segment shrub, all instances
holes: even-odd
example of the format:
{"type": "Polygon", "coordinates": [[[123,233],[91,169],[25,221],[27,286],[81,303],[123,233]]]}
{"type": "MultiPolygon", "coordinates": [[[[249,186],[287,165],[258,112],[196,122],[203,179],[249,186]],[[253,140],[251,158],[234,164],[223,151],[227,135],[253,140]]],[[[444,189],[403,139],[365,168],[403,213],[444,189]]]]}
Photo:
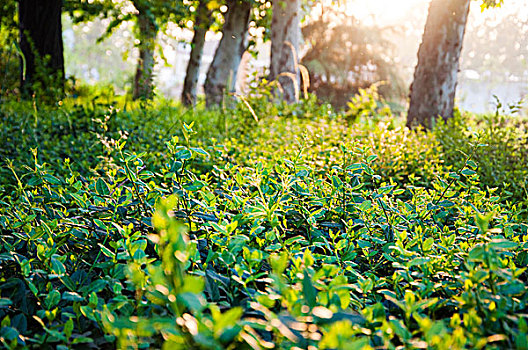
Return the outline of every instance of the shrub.
{"type": "Polygon", "coordinates": [[[197,111],[192,116],[169,104],[118,111],[117,104],[74,107],[67,102],[56,110],[38,109],[36,117],[25,105],[3,105],[2,133],[15,145],[2,150],[8,162],[1,175],[0,216],[2,243],[0,250],[0,342],[6,348],[43,347],[73,348],[94,344],[98,347],[267,348],[274,347],[365,348],[429,347],[436,348],[523,348],[527,342],[527,318],[526,265],[528,257],[528,229],[519,203],[501,202],[499,189],[486,187],[480,174],[483,135],[464,146],[467,154],[457,165],[443,163],[445,150],[432,134],[410,132],[385,119],[376,123],[361,118],[349,128],[339,116],[296,117],[288,112],[283,117],[264,115],[256,122],[243,104],[233,113],[197,111]],[[19,129],[9,122],[20,118],[19,129]]]}
{"type": "Polygon", "coordinates": [[[496,113],[479,118],[466,114],[458,114],[451,120],[436,127],[435,136],[443,147],[445,162],[454,166],[460,165],[461,161],[469,151],[469,143],[475,140],[475,130],[479,133],[481,142],[487,146],[479,149],[475,156],[479,164],[478,171],[482,183],[490,187],[496,187],[501,189],[502,199],[527,206],[528,190],[528,171],[525,166],[528,162],[528,149],[527,145],[528,135],[527,122],[522,117],[513,115],[508,117],[499,113],[500,105],[496,113]]]}

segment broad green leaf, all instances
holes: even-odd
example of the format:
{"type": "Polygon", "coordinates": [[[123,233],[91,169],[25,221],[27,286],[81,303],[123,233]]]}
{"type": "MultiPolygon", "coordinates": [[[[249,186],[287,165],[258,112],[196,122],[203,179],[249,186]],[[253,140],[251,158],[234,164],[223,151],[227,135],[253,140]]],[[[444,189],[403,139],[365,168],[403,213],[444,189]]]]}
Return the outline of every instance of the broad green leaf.
{"type": "Polygon", "coordinates": [[[423,246],[423,251],[425,252],[430,251],[434,243],[434,239],[432,237],[428,237],[423,243],[422,248],[423,246]]]}
{"type": "Polygon", "coordinates": [[[60,276],[65,274],[66,273],[66,269],[64,265],[61,261],[54,257],[52,257],[51,260],[52,271],[56,274],[60,276]]]}
{"type": "Polygon", "coordinates": [[[45,174],[44,176],[43,174],[43,179],[47,182],[53,185],[59,185],[63,182],[61,180],[54,176],[49,174],[45,174]]]}
{"type": "Polygon", "coordinates": [[[96,190],[99,195],[105,195],[105,196],[110,194],[110,191],[108,186],[104,180],[100,178],[99,178],[96,183],[96,190]]]}

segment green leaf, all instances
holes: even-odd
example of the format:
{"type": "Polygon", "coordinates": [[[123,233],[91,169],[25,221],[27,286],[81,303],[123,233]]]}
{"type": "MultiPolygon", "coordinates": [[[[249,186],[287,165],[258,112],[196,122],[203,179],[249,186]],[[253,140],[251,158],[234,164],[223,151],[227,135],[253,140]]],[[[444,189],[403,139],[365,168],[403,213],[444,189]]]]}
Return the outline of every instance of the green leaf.
{"type": "Polygon", "coordinates": [[[273,254],[270,258],[270,263],[272,267],[273,272],[278,275],[282,274],[286,268],[289,262],[288,255],[286,252],[282,252],[279,256],[278,254],[273,254]]]}
{"type": "Polygon", "coordinates": [[[207,152],[201,148],[190,147],[191,150],[195,152],[204,156],[209,157],[209,156],[208,152],[207,152]]]}
{"type": "Polygon", "coordinates": [[[69,195],[76,201],[78,205],[84,208],[86,207],[86,203],[83,198],[79,194],[70,192],[69,195]]]}
{"type": "Polygon", "coordinates": [[[333,177],[332,175],[332,182],[333,186],[337,189],[340,189],[342,187],[343,183],[340,178],[334,175],[333,177]]]}
{"type": "Polygon", "coordinates": [[[472,160],[468,160],[467,164],[472,168],[476,168],[477,166],[476,162],[472,160]]]}
{"type": "Polygon", "coordinates": [[[83,301],[84,299],[82,296],[75,292],[74,292],[67,291],[63,293],[62,298],[64,300],[77,302],[75,301],[83,301]]]}
{"type": "Polygon", "coordinates": [[[353,170],[351,171],[358,170],[362,170],[362,166],[361,163],[355,163],[350,165],[345,169],[349,170],[353,170]]]}
{"type": "Polygon", "coordinates": [[[315,287],[313,286],[311,278],[308,273],[307,270],[304,270],[304,275],[302,283],[303,293],[306,302],[308,306],[312,308],[316,305],[317,291],[315,287]]]}
{"type": "Polygon", "coordinates": [[[234,307],[221,314],[221,316],[214,319],[213,325],[216,336],[218,336],[228,327],[234,326],[239,319],[242,315],[244,311],[241,307],[234,307]]]}
{"type": "Polygon", "coordinates": [[[64,328],[64,330],[63,331],[68,339],[71,337],[74,326],[73,320],[71,318],[65,323],[64,328]]]}
{"type": "Polygon", "coordinates": [[[196,312],[200,311],[206,306],[205,301],[199,294],[192,293],[186,292],[188,293],[180,293],[177,297],[177,299],[181,301],[190,309],[194,312],[196,312]]]}
{"type": "Polygon", "coordinates": [[[526,292],[526,285],[517,281],[513,281],[511,282],[506,284],[502,284],[499,288],[500,288],[500,292],[501,294],[510,295],[518,295],[526,292]]]}
{"type": "Polygon", "coordinates": [[[42,176],[45,181],[53,185],[59,185],[62,183],[61,180],[54,176],[49,174],[46,174],[42,176]]]}
{"type": "Polygon", "coordinates": [[[432,237],[428,237],[423,243],[422,248],[423,246],[423,251],[425,252],[430,251],[434,243],[434,239],[432,237]]]}
{"type": "Polygon", "coordinates": [[[428,263],[431,259],[426,257],[419,257],[412,259],[410,262],[406,264],[408,266],[406,267],[411,267],[415,266],[424,265],[428,263]]]}
{"type": "Polygon", "coordinates": [[[91,306],[95,308],[98,304],[98,298],[96,293],[91,293],[89,297],[89,306],[91,306]]]}
{"type": "Polygon", "coordinates": [[[27,279],[25,280],[28,285],[29,289],[30,289],[34,296],[38,296],[38,291],[37,287],[29,280],[27,279]]]}
{"type": "Polygon", "coordinates": [[[0,298],[0,307],[7,307],[11,305],[12,305],[12,301],[10,299],[6,298],[0,298]]]}
{"type": "Polygon", "coordinates": [[[482,245],[478,245],[471,249],[471,250],[468,255],[470,260],[482,260],[485,253],[485,247],[482,245]]]}
{"type": "Polygon", "coordinates": [[[372,207],[372,202],[369,200],[365,200],[359,205],[358,209],[362,211],[366,211],[372,207]]]}
{"type": "Polygon", "coordinates": [[[5,345],[7,343],[3,340],[13,341],[17,338],[19,337],[19,333],[15,328],[8,326],[3,326],[0,331],[0,338],[5,345]]]}
{"type": "Polygon", "coordinates": [[[104,289],[107,285],[107,281],[100,279],[94,281],[88,286],[86,286],[81,289],[83,290],[81,291],[90,293],[93,292],[99,292],[104,289]]]}
{"type": "Polygon", "coordinates": [[[388,186],[381,187],[378,189],[378,193],[381,194],[385,194],[390,193],[390,191],[396,186],[392,185],[388,185],[388,186]]]}
{"type": "Polygon", "coordinates": [[[477,225],[482,233],[484,233],[488,231],[489,223],[493,217],[494,213],[492,212],[491,212],[487,214],[481,214],[481,213],[477,211],[476,213],[475,220],[477,225]]]}
{"type": "Polygon", "coordinates": [[[192,183],[184,186],[185,189],[192,192],[197,191],[204,187],[205,185],[204,183],[198,180],[196,180],[192,183]]]}
{"type": "Polygon", "coordinates": [[[95,341],[91,338],[87,337],[77,337],[73,339],[72,344],[88,343],[92,343],[95,341]]]}
{"type": "Polygon", "coordinates": [[[47,296],[45,300],[45,303],[48,310],[50,310],[57,306],[61,299],[61,295],[59,291],[55,290],[52,290],[47,296]]]}
{"type": "Polygon", "coordinates": [[[489,244],[490,247],[494,249],[501,250],[505,250],[516,249],[518,246],[518,244],[514,242],[504,239],[493,239],[489,244]]]}
{"type": "Polygon", "coordinates": [[[61,261],[54,257],[51,258],[51,263],[52,271],[56,274],[60,276],[65,274],[66,273],[66,269],[64,265],[61,261]]]}
{"type": "Polygon", "coordinates": [[[102,221],[98,219],[94,219],[94,223],[100,228],[106,230],[107,228],[107,226],[102,221]]]}
{"type": "Polygon", "coordinates": [[[437,205],[443,207],[451,207],[456,205],[457,204],[449,200],[443,200],[439,202],[438,201],[437,205]]]}
{"type": "Polygon", "coordinates": [[[110,194],[110,191],[108,186],[105,181],[101,178],[99,178],[96,183],[96,190],[99,195],[106,196],[110,194]]]}
{"type": "Polygon", "coordinates": [[[401,339],[405,341],[409,340],[412,336],[412,334],[405,326],[401,320],[395,319],[393,319],[389,321],[389,323],[394,333],[398,335],[401,339]]]}
{"type": "Polygon", "coordinates": [[[186,148],[182,148],[184,149],[181,149],[177,152],[174,155],[174,159],[179,160],[183,160],[190,159],[192,156],[192,154],[190,150],[186,148]]]}
{"type": "Polygon", "coordinates": [[[467,168],[463,170],[462,169],[461,174],[462,174],[466,176],[471,176],[476,174],[476,172],[470,169],[467,169],[467,168]]]}
{"type": "Polygon", "coordinates": [[[63,275],[60,279],[63,283],[70,291],[74,291],[76,290],[76,286],[70,277],[66,275],[63,275]]]}
{"type": "Polygon", "coordinates": [[[17,41],[13,41],[13,43],[17,52],[21,58],[22,64],[22,79],[25,80],[26,80],[26,75],[27,65],[26,58],[22,50],[18,44],[17,41]]]}
{"type": "Polygon", "coordinates": [[[36,186],[41,184],[42,182],[43,181],[39,178],[35,176],[34,176],[28,180],[27,184],[30,186],[36,186]]]}

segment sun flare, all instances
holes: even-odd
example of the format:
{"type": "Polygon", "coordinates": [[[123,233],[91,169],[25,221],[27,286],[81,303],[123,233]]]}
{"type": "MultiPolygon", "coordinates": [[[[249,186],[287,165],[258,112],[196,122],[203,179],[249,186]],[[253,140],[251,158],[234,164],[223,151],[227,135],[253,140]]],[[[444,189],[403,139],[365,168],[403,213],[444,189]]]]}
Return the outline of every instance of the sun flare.
{"type": "Polygon", "coordinates": [[[397,21],[410,12],[417,8],[422,8],[428,4],[431,0],[371,0],[367,1],[359,0],[347,0],[346,7],[347,13],[359,17],[372,17],[374,21],[390,21],[388,22],[397,21]]]}

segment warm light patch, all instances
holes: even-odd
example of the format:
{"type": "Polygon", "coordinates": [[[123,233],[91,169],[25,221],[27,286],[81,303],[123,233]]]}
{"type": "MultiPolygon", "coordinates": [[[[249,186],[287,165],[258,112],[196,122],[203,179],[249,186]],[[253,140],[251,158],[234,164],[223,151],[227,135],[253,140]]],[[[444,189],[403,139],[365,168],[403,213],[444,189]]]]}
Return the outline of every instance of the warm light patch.
{"type": "Polygon", "coordinates": [[[363,17],[361,18],[369,17],[376,22],[390,22],[397,21],[411,12],[413,12],[417,7],[422,8],[428,4],[431,0],[371,0],[367,1],[361,0],[348,0],[346,4],[346,9],[347,13],[356,17],[363,17]]]}

